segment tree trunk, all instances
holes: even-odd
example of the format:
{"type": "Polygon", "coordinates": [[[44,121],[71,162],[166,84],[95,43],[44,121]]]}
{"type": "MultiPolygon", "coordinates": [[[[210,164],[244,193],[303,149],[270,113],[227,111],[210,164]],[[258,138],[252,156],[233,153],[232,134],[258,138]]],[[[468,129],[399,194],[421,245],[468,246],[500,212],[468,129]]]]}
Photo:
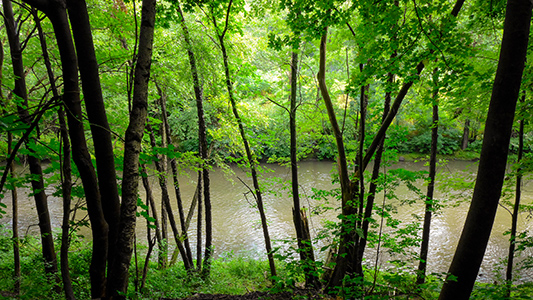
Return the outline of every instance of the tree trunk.
{"type": "MultiPolygon", "coordinates": [[[[378,183],[382,158],[384,150],[384,146],[385,138],[383,138],[376,151],[371,179],[363,218],[361,227],[363,233],[362,237],[359,237],[357,252],[357,256],[355,261],[356,269],[362,270],[362,264],[368,237],[369,223],[373,210],[378,183]]],[[[382,123],[390,110],[391,92],[387,92],[385,96],[383,116],[382,117],[382,123]]],[[[392,84],[394,80],[394,75],[390,73],[388,75],[388,80],[389,84],[392,84]]]]}
{"type": "MultiPolygon", "coordinates": [[[[31,154],[27,155],[30,171],[32,178],[31,183],[38,215],[42,246],[43,257],[45,264],[45,270],[48,275],[53,276],[58,276],[57,260],[54,245],[47,200],[47,196],[45,192],[41,163],[32,149],[28,148],[31,154]]],[[[22,57],[22,51],[13,14],[11,1],[7,0],[3,0],[3,6],[5,22],[10,48],[14,76],[15,78],[15,85],[13,93],[23,101],[23,106],[17,105],[17,110],[21,120],[29,126],[31,123],[31,119],[27,109],[28,103],[24,67],[22,57]]],[[[25,142],[28,147],[30,142],[27,138],[25,142]]]]}
{"type": "Polygon", "coordinates": [[[114,256],[115,245],[117,237],[120,214],[120,202],[117,183],[111,133],[106,113],[99,77],[99,68],[94,47],[91,28],[85,0],[66,0],[68,7],[68,13],[76,48],[85,105],[94,143],[98,182],[104,216],[109,228],[108,239],[108,269],[114,256]]]}
{"type": "Polygon", "coordinates": [[[152,190],[150,184],[145,166],[141,164],[142,180],[144,189],[145,188],[147,200],[149,206],[152,210],[152,215],[154,219],[155,232],[156,240],[160,248],[163,241],[162,236],[160,230],[159,217],[157,213],[157,210],[153,196],[152,190]]]}
{"type": "MultiPolygon", "coordinates": [[[[60,136],[62,148],[62,158],[60,154],[59,159],[61,163],[61,179],[62,187],[63,209],[62,228],[60,254],[60,258],[61,276],[65,295],[65,299],[71,300],[75,298],[70,275],[69,260],[68,256],[70,243],[70,221],[69,223],[71,204],[72,178],[71,173],[71,150],[67,127],[65,120],[65,115],[63,107],[59,107],[58,118],[60,130],[60,136]]],[[[52,69],[47,47],[46,38],[43,31],[37,11],[33,9],[32,13],[37,27],[47,73],[51,88],[53,97],[59,98],[59,93],[55,84],[55,77],[52,69]]]]}
{"type": "Polygon", "coordinates": [[[449,271],[450,276],[442,288],[439,299],[452,299],[457,300],[468,299],[476,279],[486,248],[493,224],[500,196],[505,173],[509,145],[516,105],[520,87],[527,49],[531,18],[532,4],[530,0],[508,0],[501,50],[487,118],[478,172],[472,200],[463,231],[449,271]]]}
{"type": "Polygon", "coordinates": [[[433,207],[433,197],[435,185],[436,167],[436,161],[438,138],[438,122],[439,118],[438,111],[438,87],[436,87],[433,96],[433,113],[432,136],[430,157],[429,166],[429,180],[425,202],[425,213],[423,227],[421,248],[420,251],[420,258],[416,282],[419,286],[425,282],[429,243],[431,222],[433,207]]]}
{"type": "Polygon", "coordinates": [[[197,195],[198,201],[197,224],[197,236],[196,253],[197,257],[196,262],[196,267],[197,271],[201,271],[202,263],[202,207],[203,207],[201,199],[202,193],[202,188],[203,184],[202,175],[201,171],[198,172],[197,195]]]}
{"type": "Polygon", "coordinates": [[[96,175],[87,146],[84,130],[83,117],[79,94],[77,62],[73,43],[65,8],[57,4],[52,6],[36,7],[48,15],[53,25],[62,62],[64,87],[63,99],[68,111],[67,118],[71,143],[77,146],[72,148],[72,157],[79,171],[84,189],[91,226],[93,242],[93,253],[89,271],[91,280],[91,297],[96,298],[103,297],[105,290],[105,272],[107,256],[107,245],[108,227],[103,215],[100,194],[98,187],[96,175]]]}
{"type": "Polygon", "coordinates": [[[128,285],[128,272],[132,254],[135,231],[139,173],[139,156],[147,115],[148,82],[149,83],[154,31],[156,0],[143,0],[137,62],[135,70],[133,98],[129,124],[126,133],[125,139],[124,166],[122,188],[122,195],[121,214],[119,226],[119,237],[117,241],[117,246],[109,278],[108,291],[112,299],[125,299],[128,285]]]}
{"type": "Polygon", "coordinates": [[[463,132],[461,148],[462,150],[466,150],[468,148],[470,131],[470,121],[468,118],[465,122],[463,132]]]}
{"type": "Polygon", "coordinates": [[[305,223],[301,216],[306,214],[301,210],[299,192],[298,169],[296,115],[298,106],[297,101],[298,69],[298,52],[292,52],[291,61],[291,71],[290,84],[291,88],[289,117],[290,141],[291,178],[293,202],[293,221],[295,225],[298,246],[298,250],[305,277],[307,287],[319,287],[320,283],[317,275],[311,238],[306,232],[305,227],[305,223]]]}
{"type": "MultiPolygon", "coordinates": [[[[342,216],[356,215],[356,208],[353,203],[353,188],[348,175],[348,167],[345,153],[345,149],[342,134],[335,115],[332,102],[327,87],[325,79],[326,63],[326,52],[327,28],[325,28],[320,44],[320,58],[319,71],[317,75],[317,79],[322,97],[325,103],[328,115],[336,141],[338,156],[337,160],[342,200],[341,204],[342,216]]],[[[327,290],[331,289],[341,283],[347,270],[351,264],[350,259],[354,255],[350,255],[349,250],[354,247],[348,247],[349,244],[355,240],[355,223],[345,218],[342,221],[339,246],[336,260],[336,264],[331,277],[328,283],[327,290]]]]}
{"type": "Polygon", "coordinates": [[[210,192],[210,184],[208,162],[208,149],[203,105],[204,99],[202,88],[199,79],[199,75],[195,55],[192,49],[192,43],[187,26],[185,22],[184,16],[179,3],[177,3],[176,8],[178,12],[179,18],[188,55],[193,83],[195,97],[197,106],[198,122],[199,152],[203,162],[202,169],[204,202],[205,206],[205,244],[204,267],[203,271],[205,276],[208,276],[210,272],[210,268],[212,252],[212,218],[210,192]]]}
{"type": "MultiPolygon", "coordinates": [[[[177,204],[180,221],[181,228],[182,232],[181,238],[183,241],[186,257],[183,258],[188,260],[188,263],[192,268],[193,264],[193,258],[190,246],[189,238],[187,233],[188,229],[185,225],[185,218],[179,183],[178,178],[178,170],[176,161],[173,157],[170,162],[172,173],[173,183],[177,204]]],[[[161,106],[162,120],[164,124],[166,131],[167,145],[172,145],[171,137],[171,133],[169,125],[167,116],[166,103],[166,99],[162,98],[161,101],[161,106]]],[[[172,260],[171,263],[172,266],[172,260]]]]}
{"type": "MultiPolygon", "coordinates": [[[[261,189],[260,189],[256,167],[257,162],[254,157],[251,150],[244,130],[244,126],[238,112],[235,98],[233,92],[233,85],[229,71],[229,65],[227,52],[225,46],[224,38],[225,30],[223,34],[218,34],[219,43],[222,53],[225,72],[225,80],[229,98],[234,116],[238,124],[239,130],[244,146],[249,167],[251,172],[255,197],[260,215],[267,255],[269,263],[270,271],[272,277],[277,276],[272,250],[271,243],[266,216],[264,209],[261,189]]],[[[231,1],[227,13],[228,15],[230,12],[231,1]]]]}
{"type": "MultiPolygon", "coordinates": [[[[13,273],[15,280],[14,286],[14,290],[15,294],[20,295],[21,266],[20,261],[20,248],[18,228],[18,195],[17,188],[18,187],[14,186],[11,192],[12,198],[12,229],[13,233],[12,235],[13,241],[14,273],[13,273]]],[[[12,154],[12,134],[8,132],[8,155],[12,154]]],[[[8,166],[13,179],[16,176],[13,162],[8,166]]]]}
{"type": "MultiPolygon", "coordinates": [[[[173,233],[175,241],[184,261],[184,265],[186,270],[190,270],[191,266],[184,247],[181,241],[181,237],[171,208],[166,177],[167,171],[165,167],[163,167],[167,164],[166,157],[161,157],[161,159],[157,158],[155,161],[155,165],[158,173],[158,178],[161,190],[161,200],[162,206],[165,210],[171,226],[173,233]]],[[[156,142],[154,132],[150,124],[147,124],[147,130],[150,135],[150,139],[152,148],[156,148],[156,142]]],[[[168,248],[168,240],[166,240],[167,244],[165,246],[164,251],[165,267],[167,264],[168,255],[167,257],[168,248]]],[[[161,146],[165,148],[166,139],[163,135],[162,139],[165,143],[161,146]]],[[[167,131],[163,129],[162,131],[167,131]]],[[[165,237],[162,238],[165,240],[165,237]]]]}
{"type": "MultiPolygon", "coordinates": [[[[512,285],[513,275],[513,269],[514,257],[516,242],[516,238],[518,217],[521,198],[522,172],[522,168],[520,167],[521,161],[523,157],[524,139],[524,128],[525,118],[523,117],[518,121],[520,122],[519,129],[519,143],[517,163],[519,166],[517,170],[515,192],[515,201],[513,209],[512,217],[512,221],[510,235],[510,240],[506,273],[507,288],[506,293],[506,298],[510,299],[512,285]]],[[[525,100],[525,95],[524,95],[521,102],[523,103],[525,100]]]]}

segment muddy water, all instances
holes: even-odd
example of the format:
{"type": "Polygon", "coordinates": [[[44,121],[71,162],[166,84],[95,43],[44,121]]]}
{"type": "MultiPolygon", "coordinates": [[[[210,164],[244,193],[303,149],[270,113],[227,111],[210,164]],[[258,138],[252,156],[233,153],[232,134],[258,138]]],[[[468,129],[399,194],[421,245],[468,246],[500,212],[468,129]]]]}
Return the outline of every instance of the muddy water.
{"type": "MultiPolygon", "coordinates": [[[[242,179],[248,186],[253,186],[245,173],[237,168],[231,168],[229,172],[215,168],[211,173],[211,189],[213,213],[213,231],[215,256],[225,256],[232,253],[254,257],[263,257],[264,249],[263,236],[257,210],[252,204],[253,198],[248,192],[248,188],[238,179],[242,179]]],[[[460,206],[442,208],[433,218],[428,264],[430,272],[446,272],[459,238],[471,197],[471,191],[443,190],[449,183],[437,185],[436,199],[447,200],[449,204],[463,201],[460,206]]],[[[263,173],[261,182],[266,193],[264,198],[270,233],[276,245],[287,248],[281,240],[295,236],[292,218],[292,201],[290,195],[290,168],[271,164],[262,166],[272,171],[263,173]]],[[[302,205],[313,211],[322,211],[321,214],[310,214],[311,233],[316,236],[320,233],[326,220],[335,220],[340,211],[335,209],[323,210],[327,206],[334,208],[339,206],[338,201],[329,196],[328,201],[313,199],[314,190],[330,190],[339,186],[332,184],[331,176],[334,165],[330,162],[307,161],[301,163],[299,168],[301,200],[302,205]]],[[[500,206],[487,250],[479,279],[493,280],[494,276],[493,272],[507,254],[508,236],[502,235],[510,226],[510,214],[500,206]]],[[[416,194],[408,189],[403,183],[393,190],[398,199],[385,199],[385,204],[394,206],[397,213],[393,216],[401,221],[400,228],[412,223],[423,223],[414,216],[423,216],[424,205],[416,194]],[[416,200],[414,204],[405,204],[404,200],[416,200]]],[[[37,218],[32,198],[26,196],[28,190],[21,190],[19,198],[20,206],[19,226],[21,234],[37,232],[37,218]]],[[[477,166],[473,162],[451,161],[446,165],[438,168],[439,178],[451,180],[461,177],[474,179],[477,166]]],[[[190,204],[196,184],[196,174],[191,171],[184,171],[180,178],[181,191],[187,211],[190,204]]],[[[49,197],[49,205],[53,226],[59,231],[62,210],[60,198],[49,197]]],[[[401,162],[387,169],[402,168],[414,171],[427,169],[423,162],[401,162]]],[[[523,187],[523,203],[533,203],[533,181],[527,181],[523,187]]],[[[11,214],[10,197],[7,192],[2,202],[8,205],[6,215],[0,219],[0,223],[11,225],[11,214]]],[[[519,219],[519,231],[533,230],[533,224],[524,212],[519,219]]],[[[385,265],[386,260],[402,257],[387,254],[387,248],[381,248],[378,264],[385,265]]],[[[138,218],[138,239],[146,240],[146,224],[142,218],[138,218]]],[[[160,191],[155,176],[150,177],[155,198],[159,201],[160,191]]],[[[193,243],[196,239],[196,215],[190,225],[189,235],[193,243]]],[[[376,262],[376,249],[369,249],[366,257],[368,265],[376,262]]],[[[376,203],[381,206],[385,197],[381,194],[376,197],[376,203]]],[[[420,180],[415,184],[425,193],[424,183],[420,180]]],[[[90,231],[82,228],[81,233],[90,238],[90,231]]],[[[85,211],[77,211],[77,219],[83,218],[85,211]]],[[[385,228],[384,234],[391,233],[393,229],[385,228]]],[[[146,198],[141,184],[141,198],[146,198]]],[[[53,187],[48,187],[48,194],[53,193],[53,187]]],[[[174,197],[172,203],[177,212],[174,197]]]]}

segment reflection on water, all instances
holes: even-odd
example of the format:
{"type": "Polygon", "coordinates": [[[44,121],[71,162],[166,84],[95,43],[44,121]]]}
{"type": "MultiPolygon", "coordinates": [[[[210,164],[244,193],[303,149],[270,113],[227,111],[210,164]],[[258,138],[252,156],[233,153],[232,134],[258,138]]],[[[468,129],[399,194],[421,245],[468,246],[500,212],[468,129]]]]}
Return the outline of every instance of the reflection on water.
{"type": "MultiPolygon", "coordinates": [[[[228,173],[216,168],[210,173],[213,216],[213,242],[215,249],[215,256],[225,255],[229,252],[255,257],[263,257],[264,251],[263,235],[257,210],[251,203],[253,197],[248,194],[248,188],[239,182],[238,177],[251,186],[251,181],[244,172],[235,167],[228,173]]],[[[461,232],[471,196],[470,191],[444,190],[455,180],[460,177],[474,179],[477,166],[473,162],[451,161],[447,165],[439,167],[438,171],[441,184],[438,183],[435,197],[450,204],[459,200],[464,203],[456,207],[448,206],[442,209],[433,217],[430,242],[428,267],[430,272],[446,272],[451,260],[461,232]]],[[[290,191],[290,168],[270,164],[265,166],[273,171],[262,175],[261,183],[265,192],[264,202],[269,225],[269,230],[275,244],[284,247],[281,241],[295,236],[292,214],[292,201],[290,191]]],[[[308,161],[300,163],[299,169],[301,204],[313,211],[324,205],[324,201],[312,198],[314,190],[330,190],[338,186],[331,181],[331,176],[334,165],[330,162],[308,161]]],[[[494,277],[492,273],[498,263],[507,255],[508,237],[502,234],[510,227],[511,216],[507,210],[500,206],[482,267],[480,279],[494,277]]],[[[393,191],[399,199],[386,201],[396,207],[397,213],[395,217],[402,221],[401,227],[414,222],[422,223],[422,219],[418,220],[412,215],[423,216],[424,205],[417,195],[402,184],[393,191]],[[401,204],[406,199],[418,200],[413,205],[401,204]]],[[[19,196],[20,232],[37,232],[37,218],[32,197],[19,196]]],[[[181,190],[184,206],[188,210],[196,184],[196,175],[191,170],[180,175],[181,190]]],[[[310,223],[312,234],[317,235],[322,228],[325,220],[333,221],[340,212],[336,209],[330,209],[318,215],[311,214],[310,223]]],[[[53,227],[59,230],[62,210],[61,200],[55,197],[49,197],[49,205],[53,227]]],[[[403,168],[414,171],[427,169],[423,162],[401,162],[390,168],[403,168]]],[[[522,203],[533,203],[533,183],[529,181],[523,186],[522,203]]],[[[525,213],[519,217],[519,231],[532,230],[533,226],[525,213]]],[[[10,205],[10,197],[8,192],[2,202],[8,205],[7,214],[0,222],[11,226],[10,205]]],[[[146,240],[146,224],[143,218],[138,218],[138,239],[146,240]]],[[[154,196],[159,202],[160,193],[156,178],[152,175],[151,180],[154,196]]],[[[196,220],[194,216],[188,233],[193,243],[196,238],[196,220]]],[[[376,249],[368,249],[366,257],[369,264],[375,264],[376,249]]],[[[385,260],[396,258],[388,255],[386,249],[382,249],[379,263],[383,264],[385,260]]],[[[329,196],[329,206],[335,208],[339,206],[338,201],[329,196]]],[[[416,184],[425,195],[424,181],[419,180],[416,184]]],[[[381,205],[384,198],[382,193],[376,197],[376,205],[381,205]]],[[[85,228],[81,233],[90,237],[90,231],[85,228]]],[[[77,219],[82,218],[86,211],[79,211],[77,219]]],[[[175,199],[171,198],[172,204],[177,212],[175,199]]],[[[54,191],[50,186],[46,192],[50,194],[54,191]]],[[[145,198],[142,188],[140,197],[145,198]]],[[[384,229],[385,234],[392,230],[384,229]]],[[[419,252],[416,247],[412,251],[419,252]]],[[[20,192],[27,193],[28,189],[20,192]]]]}

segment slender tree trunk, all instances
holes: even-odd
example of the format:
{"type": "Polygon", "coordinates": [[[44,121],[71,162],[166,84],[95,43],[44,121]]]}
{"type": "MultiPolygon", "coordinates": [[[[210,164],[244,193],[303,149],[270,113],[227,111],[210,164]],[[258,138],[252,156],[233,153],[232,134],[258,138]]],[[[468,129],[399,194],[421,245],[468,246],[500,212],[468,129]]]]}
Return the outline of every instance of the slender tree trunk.
{"type": "Polygon", "coordinates": [[[202,187],[203,185],[202,174],[200,170],[198,173],[198,182],[197,186],[198,194],[198,202],[197,225],[197,238],[196,253],[197,251],[196,269],[201,272],[202,262],[202,207],[203,207],[201,199],[202,193],[202,187]]]}
{"type": "MultiPolygon", "coordinates": [[[[362,237],[359,237],[357,252],[357,256],[355,262],[355,268],[362,271],[362,264],[368,237],[368,233],[370,220],[373,210],[378,183],[382,158],[384,150],[384,146],[385,138],[383,138],[376,151],[371,179],[365,209],[364,215],[361,226],[363,234],[362,237]]],[[[391,96],[391,92],[387,92],[385,96],[384,108],[382,122],[384,121],[390,109],[391,96]]],[[[388,75],[388,80],[389,84],[392,84],[394,80],[394,75],[390,73],[388,75]]]]}
{"type": "Polygon", "coordinates": [[[210,272],[210,268],[212,252],[212,217],[210,191],[210,183],[208,163],[208,149],[203,105],[204,99],[201,83],[200,83],[198,70],[195,55],[193,51],[191,38],[179,3],[177,3],[176,8],[179,14],[179,18],[188,55],[193,83],[195,97],[197,106],[198,122],[199,152],[203,162],[202,170],[203,184],[203,190],[205,209],[205,244],[204,267],[203,271],[205,276],[208,276],[210,272]]]}
{"type": "MultiPolygon", "coordinates": [[[[14,267],[13,275],[15,279],[14,288],[15,294],[20,295],[21,266],[20,261],[20,247],[19,243],[18,222],[18,195],[17,188],[18,187],[14,186],[11,192],[12,198],[12,227],[13,235],[12,233],[13,243],[14,267]]],[[[8,155],[12,154],[12,143],[13,141],[11,133],[8,133],[8,155]]],[[[13,161],[9,166],[9,171],[13,179],[16,175],[13,161]]]]}
{"type": "Polygon", "coordinates": [[[468,148],[470,131],[470,121],[468,118],[465,122],[463,132],[461,149],[464,150],[465,150],[468,148]]]}
{"type": "Polygon", "coordinates": [[[70,300],[75,299],[75,298],[70,275],[69,260],[68,253],[69,255],[70,237],[70,215],[72,182],[71,173],[71,165],[70,142],[68,138],[68,133],[65,120],[65,114],[63,108],[59,109],[58,117],[60,124],[60,132],[62,143],[62,149],[63,153],[61,170],[62,184],[63,210],[62,229],[62,233],[60,253],[61,273],[65,295],[65,299],[70,300]]]}
{"type": "Polygon", "coordinates": [[[109,228],[108,239],[108,269],[114,256],[114,251],[117,237],[120,214],[120,203],[117,184],[114,157],[110,127],[107,118],[99,77],[99,68],[95,52],[90,23],[85,0],[66,0],[68,7],[68,13],[76,48],[77,55],[84,99],[94,144],[98,179],[104,216],[109,228]]]}
{"type": "MultiPolygon", "coordinates": [[[[69,221],[70,215],[72,183],[71,172],[71,150],[67,127],[65,120],[65,115],[63,107],[59,107],[58,118],[60,130],[60,136],[62,147],[62,156],[59,157],[61,164],[61,176],[62,188],[63,208],[62,229],[60,255],[60,260],[61,274],[65,296],[67,300],[75,299],[70,274],[68,253],[70,244],[70,223],[69,221]]],[[[59,93],[55,84],[55,77],[51,65],[46,40],[37,11],[33,10],[32,12],[38,31],[44,61],[53,96],[59,99],[59,93]]]]}
{"type": "Polygon", "coordinates": [[[451,265],[448,273],[453,276],[455,280],[447,280],[442,288],[439,299],[461,300],[469,298],[479,270],[486,248],[493,224],[501,193],[507,161],[507,157],[513,121],[526,57],[531,18],[532,4],[530,0],[508,0],[500,56],[487,118],[478,172],[472,200],[465,224],[451,265]]]}
{"type": "Polygon", "coordinates": [[[432,213],[433,209],[433,197],[435,185],[437,148],[438,142],[438,122],[439,118],[438,111],[438,87],[436,87],[433,96],[433,116],[431,148],[429,166],[429,180],[425,202],[426,203],[421,246],[420,253],[420,258],[416,282],[419,286],[425,282],[429,243],[432,213]]]}
{"type": "MultiPolygon", "coordinates": [[[[145,286],[148,269],[151,254],[155,245],[155,241],[152,237],[151,230],[152,225],[148,219],[147,222],[147,232],[148,250],[145,259],[143,269],[141,283],[140,288],[141,292],[145,286]]],[[[146,195],[146,200],[145,204],[147,208],[147,215],[150,216],[150,207],[155,208],[152,191],[149,182],[148,177],[145,166],[141,164],[142,179],[143,185],[145,189],[146,195]]],[[[154,218],[154,224],[156,232],[156,236],[155,240],[159,241],[157,237],[159,231],[158,222],[158,217],[156,213],[152,213],[152,217],[154,218]]]]}
{"type": "MultiPolygon", "coordinates": [[[[166,204],[170,201],[167,184],[167,159],[166,155],[156,155],[155,163],[158,174],[158,179],[161,191],[161,231],[163,240],[163,244],[160,247],[159,259],[162,268],[166,268],[168,264],[169,245],[168,228],[169,218],[172,225],[173,221],[174,221],[172,211],[166,204]]],[[[156,144],[154,130],[148,122],[146,126],[150,136],[151,146],[155,151],[156,144]]],[[[161,148],[166,148],[166,139],[163,134],[161,137],[161,148]]],[[[160,134],[164,132],[166,133],[164,129],[159,131],[160,134]]]]}
{"type": "MultiPolygon", "coordinates": [[[[224,34],[218,34],[219,44],[221,48],[225,72],[225,78],[227,90],[233,113],[238,125],[241,138],[243,142],[249,167],[251,172],[255,197],[260,215],[267,255],[269,263],[270,271],[272,277],[277,276],[274,259],[272,251],[271,243],[266,216],[264,209],[261,189],[260,189],[256,167],[257,162],[252,153],[244,130],[244,126],[237,109],[237,106],[233,91],[233,85],[229,71],[229,62],[224,40],[224,35],[226,31],[224,31],[224,34]]],[[[227,15],[230,13],[230,7],[228,7],[227,15]]]]}
{"type": "MultiPolygon", "coordinates": [[[[522,174],[522,169],[520,166],[521,161],[523,157],[524,139],[524,126],[525,118],[522,117],[519,121],[520,122],[519,129],[519,143],[517,163],[519,166],[517,170],[515,192],[515,200],[512,217],[510,236],[510,242],[509,246],[507,266],[506,271],[506,277],[507,285],[506,296],[509,300],[511,293],[512,284],[513,276],[513,268],[516,240],[517,227],[519,210],[520,206],[521,196],[522,174]]],[[[524,95],[521,102],[523,103],[525,100],[525,95],[524,95]]]]}
{"type": "Polygon", "coordinates": [[[130,116],[130,122],[126,131],[125,141],[124,166],[122,188],[122,195],[121,214],[119,226],[119,236],[114,259],[109,278],[108,291],[112,299],[125,299],[128,285],[128,272],[132,254],[135,231],[139,173],[139,156],[147,115],[148,82],[149,83],[154,31],[156,0],[142,0],[142,6],[141,25],[138,50],[138,58],[135,70],[132,109],[130,116]]]}
{"type": "MultiPolygon", "coordinates": [[[[187,232],[188,230],[185,225],[185,218],[182,200],[178,178],[178,170],[176,161],[174,158],[170,160],[174,189],[176,198],[182,233],[181,239],[183,239],[184,246],[186,255],[187,256],[183,258],[188,260],[188,264],[192,267],[193,265],[193,258],[190,246],[190,244],[187,232]]],[[[172,145],[171,137],[171,133],[167,116],[166,103],[166,99],[162,98],[161,104],[161,108],[162,118],[166,131],[167,145],[172,145]]]]}
{"type": "Polygon", "coordinates": [[[298,52],[292,52],[291,59],[291,71],[290,84],[291,88],[289,116],[290,138],[291,179],[293,202],[293,221],[295,225],[300,260],[303,267],[307,287],[319,287],[320,283],[317,275],[311,238],[305,232],[305,225],[301,215],[305,213],[301,210],[299,192],[298,169],[297,148],[297,131],[296,127],[297,99],[298,71],[298,52]]]}
{"type": "MultiPolygon", "coordinates": [[[[166,177],[167,171],[164,165],[167,163],[165,157],[161,157],[156,160],[155,163],[158,174],[158,178],[161,190],[162,200],[161,198],[162,206],[166,212],[170,223],[177,246],[183,259],[186,270],[190,270],[191,266],[184,247],[181,241],[181,237],[171,208],[166,177]]],[[[150,139],[152,147],[155,148],[156,146],[156,142],[154,132],[150,124],[147,124],[147,130],[150,135],[150,139]]],[[[165,261],[165,267],[167,264],[167,260],[168,244],[164,248],[165,253],[164,257],[165,261]]],[[[161,146],[164,148],[166,143],[166,139],[163,135],[164,144],[161,146]]],[[[168,243],[168,239],[167,241],[164,236],[163,239],[168,243]]],[[[166,132],[164,128],[162,130],[166,132]]]]}
{"type": "Polygon", "coordinates": [[[152,215],[154,219],[155,232],[156,240],[160,248],[163,241],[160,229],[160,226],[159,217],[157,213],[157,210],[153,196],[152,190],[150,184],[147,173],[145,165],[141,165],[142,179],[144,189],[145,188],[147,200],[149,206],[152,210],[152,215]]]}
{"type": "MultiPolygon", "coordinates": [[[[45,270],[47,274],[56,277],[55,280],[57,280],[58,271],[56,254],[55,252],[47,200],[47,196],[45,192],[41,163],[34,152],[28,147],[31,153],[27,156],[31,174],[33,178],[31,183],[38,215],[42,246],[43,257],[45,264],[45,270]]],[[[13,93],[23,101],[23,105],[17,105],[18,114],[21,120],[29,126],[31,123],[31,119],[27,109],[28,103],[24,67],[22,57],[22,51],[13,14],[12,3],[8,0],[4,0],[3,5],[5,24],[9,42],[15,82],[13,93]]],[[[29,140],[25,140],[26,145],[29,146],[29,140]]]]}

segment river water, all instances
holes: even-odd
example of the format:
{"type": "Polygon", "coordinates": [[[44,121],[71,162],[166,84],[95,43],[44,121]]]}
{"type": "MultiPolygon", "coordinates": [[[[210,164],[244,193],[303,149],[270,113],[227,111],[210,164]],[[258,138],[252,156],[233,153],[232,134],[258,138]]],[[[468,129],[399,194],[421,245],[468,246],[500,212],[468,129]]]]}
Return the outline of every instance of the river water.
{"type": "MultiPolygon", "coordinates": [[[[229,170],[214,168],[210,173],[213,216],[213,242],[215,249],[215,257],[241,255],[256,258],[265,258],[264,242],[258,211],[252,204],[253,198],[248,192],[248,188],[238,179],[243,180],[248,186],[252,186],[251,181],[241,169],[232,166],[229,170]]],[[[469,189],[450,189],[454,182],[460,182],[459,178],[465,178],[471,181],[475,179],[476,163],[465,161],[450,161],[438,167],[438,180],[435,198],[445,201],[446,206],[435,214],[432,221],[428,266],[429,271],[438,273],[447,271],[461,232],[472,195],[469,189]]],[[[264,203],[269,224],[269,230],[275,246],[287,249],[287,244],[281,241],[295,236],[292,214],[292,200],[290,192],[290,168],[273,164],[261,165],[271,171],[262,173],[261,183],[265,192],[264,203]]],[[[332,176],[335,172],[333,162],[306,161],[299,164],[299,179],[302,205],[309,209],[311,235],[317,237],[323,230],[325,222],[334,221],[339,213],[339,202],[332,197],[326,197],[327,201],[312,197],[316,190],[331,190],[339,186],[331,181],[332,176]],[[333,209],[324,210],[325,206],[333,209]]],[[[502,234],[510,228],[511,215],[504,207],[500,206],[478,280],[486,281],[496,279],[495,271],[502,267],[501,260],[507,256],[508,237],[502,234]]],[[[393,217],[400,220],[399,229],[424,221],[416,216],[423,216],[424,203],[416,193],[408,189],[405,184],[401,184],[393,190],[398,199],[385,199],[385,203],[394,209],[393,217]]],[[[33,234],[37,232],[37,218],[33,199],[27,196],[28,189],[19,190],[19,228],[21,235],[28,233],[33,234]]],[[[196,185],[196,174],[192,171],[183,171],[179,178],[184,205],[188,211],[196,185]]],[[[61,200],[55,197],[49,197],[49,208],[52,218],[53,227],[59,231],[62,211],[61,200]]],[[[402,168],[412,171],[428,170],[424,162],[399,162],[386,170],[402,168]]],[[[386,260],[405,258],[405,255],[389,254],[387,247],[380,246],[378,265],[387,266],[386,260]]],[[[533,181],[529,180],[523,184],[522,203],[533,203],[533,181]]],[[[8,206],[0,224],[12,226],[10,193],[5,193],[6,197],[1,201],[8,206]]],[[[518,231],[533,230],[533,224],[528,213],[522,213],[519,218],[518,231]]],[[[138,239],[146,241],[146,222],[140,216],[137,226],[138,239]]],[[[368,265],[375,265],[377,252],[376,248],[370,248],[365,255],[368,265]]],[[[150,177],[156,200],[160,202],[160,191],[155,175],[150,177]]],[[[196,242],[196,216],[194,216],[189,231],[192,244],[196,242]]],[[[424,195],[426,189],[423,180],[417,180],[415,184],[424,195]]],[[[533,280],[533,273],[525,270],[523,281],[533,280]]],[[[376,204],[381,206],[385,198],[381,192],[376,198],[376,204]]],[[[396,229],[385,227],[382,235],[393,234],[396,229]]],[[[324,239],[317,242],[319,246],[328,243],[328,233],[324,239]]],[[[86,228],[79,232],[90,238],[90,231],[86,228]]],[[[86,211],[77,211],[77,219],[82,219],[86,211]]],[[[172,205],[176,208],[174,194],[170,191],[172,205]]],[[[144,189],[140,183],[141,198],[145,199],[144,189]]],[[[531,256],[532,251],[526,251],[521,257],[531,256]]],[[[49,186],[47,190],[48,195],[53,192],[53,187],[49,186]]],[[[411,251],[418,252],[418,247],[409,247],[411,251]]],[[[318,257],[324,257],[325,253],[317,253],[318,257]]],[[[376,215],[375,219],[380,223],[380,218],[376,215]]]]}

